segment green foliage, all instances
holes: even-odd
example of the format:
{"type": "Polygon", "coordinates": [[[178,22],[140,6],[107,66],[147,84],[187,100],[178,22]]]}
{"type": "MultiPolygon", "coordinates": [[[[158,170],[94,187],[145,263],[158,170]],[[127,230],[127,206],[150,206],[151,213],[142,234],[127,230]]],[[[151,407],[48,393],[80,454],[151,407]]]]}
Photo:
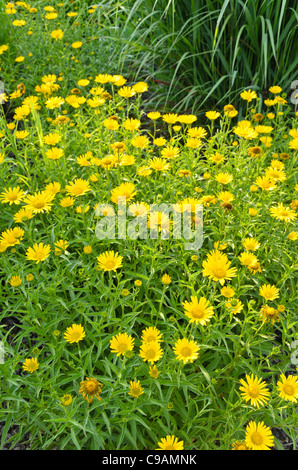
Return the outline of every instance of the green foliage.
{"type": "Polygon", "coordinates": [[[113,64],[117,64],[118,70],[128,69],[135,78],[153,81],[157,81],[153,102],[159,106],[178,111],[188,109],[192,112],[196,112],[229,102],[234,102],[237,106],[237,98],[240,89],[251,87],[266,94],[269,86],[278,84],[287,90],[294,79],[298,61],[296,52],[298,47],[297,32],[297,12],[289,0],[208,1],[196,0],[138,0],[118,2],[115,7],[113,2],[106,2],[103,9],[103,28],[100,32],[104,33],[103,40],[113,41],[109,64],[113,69],[113,64]]]}

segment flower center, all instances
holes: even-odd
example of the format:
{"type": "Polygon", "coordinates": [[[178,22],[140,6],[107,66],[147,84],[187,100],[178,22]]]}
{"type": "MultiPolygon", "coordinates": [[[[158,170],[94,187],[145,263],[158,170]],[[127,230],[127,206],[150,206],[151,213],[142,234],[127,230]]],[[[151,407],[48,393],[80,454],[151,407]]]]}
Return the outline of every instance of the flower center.
{"type": "Polygon", "coordinates": [[[202,318],[204,315],[204,311],[198,307],[197,307],[192,310],[192,316],[195,318],[202,318]]]}
{"type": "Polygon", "coordinates": [[[18,242],[18,240],[15,236],[11,236],[7,238],[7,243],[10,244],[14,244],[18,242]]]}
{"type": "Polygon", "coordinates": [[[184,347],[181,351],[182,356],[187,357],[191,356],[192,351],[191,350],[189,347],[184,347]]]}
{"type": "Polygon", "coordinates": [[[288,395],[294,395],[294,388],[293,386],[289,384],[285,384],[283,388],[284,392],[288,395]]]}
{"type": "Polygon", "coordinates": [[[95,391],[96,393],[97,388],[97,384],[93,382],[90,381],[85,384],[85,387],[88,393],[93,394],[95,391]]]}
{"type": "Polygon", "coordinates": [[[215,268],[213,271],[215,277],[219,279],[224,278],[226,274],[225,270],[222,268],[215,268]]]}
{"type": "Polygon", "coordinates": [[[40,201],[38,202],[36,202],[33,204],[35,208],[39,209],[44,207],[45,206],[44,202],[40,201]]]}
{"type": "Polygon", "coordinates": [[[80,338],[81,334],[80,332],[73,332],[72,335],[72,340],[76,341],[77,340],[80,338]]]}
{"type": "Polygon", "coordinates": [[[118,351],[122,353],[124,353],[127,349],[127,344],[125,343],[119,343],[118,347],[118,351]]]}
{"type": "Polygon", "coordinates": [[[152,349],[150,350],[148,350],[147,353],[147,357],[148,359],[152,359],[155,358],[155,354],[156,355],[154,350],[152,349]]]}
{"type": "Polygon", "coordinates": [[[115,262],[112,260],[110,260],[106,262],[106,268],[109,269],[113,269],[115,266],[115,262]]]}
{"type": "Polygon", "coordinates": [[[281,209],[280,214],[282,217],[287,217],[288,216],[288,212],[286,210],[282,210],[281,209]]]}
{"type": "Polygon", "coordinates": [[[251,397],[255,398],[259,396],[259,391],[257,387],[255,386],[249,386],[248,388],[248,392],[251,397]]]}
{"type": "Polygon", "coordinates": [[[44,256],[44,252],[38,251],[36,251],[35,255],[35,259],[39,259],[41,260],[44,256]]]}
{"type": "Polygon", "coordinates": [[[152,335],[147,337],[147,342],[151,342],[156,340],[155,336],[152,335]]]}
{"type": "Polygon", "coordinates": [[[251,435],[251,439],[254,444],[258,445],[262,444],[263,440],[263,436],[258,432],[257,431],[255,432],[251,435]]]}

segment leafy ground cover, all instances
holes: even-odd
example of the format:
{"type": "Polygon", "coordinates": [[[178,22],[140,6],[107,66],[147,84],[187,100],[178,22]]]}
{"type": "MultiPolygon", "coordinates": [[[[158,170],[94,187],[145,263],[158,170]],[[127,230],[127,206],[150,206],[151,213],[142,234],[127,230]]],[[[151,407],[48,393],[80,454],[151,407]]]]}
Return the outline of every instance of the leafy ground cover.
{"type": "Polygon", "coordinates": [[[243,109],[241,113],[230,103],[206,113],[204,126],[194,114],[144,110],[144,97],[150,90],[150,83],[134,80],[128,75],[105,69],[105,49],[99,54],[96,44],[100,24],[94,19],[95,9],[82,2],[64,3],[38,1],[32,7],[23,2],[6,5],[2,13],[5,23],[0,52],[3,85],[0,125],[0,225],[1,289],[0,336],[5,354],[1,370],[1,445],[15,446],[24,441],[30,449],[240,449],[283,449],[275,430],[283,431],[296,449],[298,381],[297,376],[297,227],[297,188],[298,118],[291,92],[272,82],[269,98],[263,102],[253,89],[243,90],[239,96],[243,109]],[[174,229],[179,216],[189,223],[194,235],[203,229],[203,243],[189,249],[185,231],[178,238],[174,229]],[[100,228],[112,227],[115,221],[115,237],[100,237],[100,228]],[[118,209],[118,198],[125,198],[125,205],[118,209]],[[17,426],[17,433],[9,434],[12,426],[17,426]]]}

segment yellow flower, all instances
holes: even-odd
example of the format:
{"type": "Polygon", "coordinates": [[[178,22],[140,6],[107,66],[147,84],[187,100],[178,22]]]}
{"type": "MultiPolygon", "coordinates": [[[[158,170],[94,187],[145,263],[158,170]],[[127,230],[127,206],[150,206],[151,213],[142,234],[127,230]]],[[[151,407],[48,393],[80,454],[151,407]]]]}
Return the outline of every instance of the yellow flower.
{"type": "Polygon", "coordinates": [[[122,263],[123,257],[118,255],[119,254],[112,251],[106,251],[97,257],[99,268],[105,271],[115,271],[122,266],[122,263]]]}
{"type": "Polygon", "coordinates": [[[64,406],[68,406],[71,405],[71,404],[73,400],[71,395],[70,394],[66,394],[61,398],[61,402],[64,406]]]}
{"type": "Polygon", "coordinates": [[[119,87],[122,87],[127,81],[123,76],[119,75],[113,75],[111,81],[110,79],[111,83],[112,83],[119,87]]]}
{"type": "Polygon", "coordinates": [[[48,258],[49,255],[51,250],[49,245],[45,245],[42,243],[37,243],[33,245],[33,248],[29,247],[26,253],[26,257],[27,259],[32,261],[36,261],[36,265],[37,264],[41,261],[43,261],[48,258]]]}
{"type": "Polygon", "coordinates": [[[148,84],[145,82],[137,82],[134,86],[133,84],[133,88],[136,93],[143,93],[147,91],[148,89],[148,84]]]}
{"type": "Polygon", "coordinates": [[[119,125],[118,120],[110,117],[106,119],[105,119],[103,123],[106,128],[110,130],[118,130],[120,126],[119,125]]]}
{"type": "Polygon", "coordinates": [[[153,112],[149,112],[147,115],[148,118],[152,120],[157,120],[160,116],[161,118],[161,113],[157,111],[153,112]]]}
{"type": "Polygon", "coordinates": [[[180,115],[177,120],[182,124],[190,124],[194,123],[197,119],[198,118],[194,115],[190,114],[186,115],[180,115]]]}
{"type": "Polygon", "coordinates": [[[234,441],[236,442],[232,443],[232,450],[248,450],[250,449],[246,446],[245,441],[234,441]]]}
{"type": "Polygon", "coordinates": [[[160,373],[160,372],[157,368],[155,364],[154,366],[150,366],[149,370],[149,374],[151,378],[157,379],[160,373]]]}
{"type": "Polygon", "coordinates": [[[260,243],[254,238],[246,238],[242,243],[245,249],[249,251],[255,251],[260,247],[260,243]]]}
{"type": "Polygon", "coordinates": [[[63,155],[64,154],[63,150],[57,147],[52,147],[52,148],[47,150],[45,153],[48,159],[55,160],[56,160],[60,159],[63,155]]]}
{"type": "Polygon", "coordinates": [[[83,195],[91,190],[91,188],[89,182],[80,178],[79,178],[77,179],[76,179],[65,187],[67,194],[68,194],[75,197],[83,195]]]}
{"type": "Polygon", "coordinates": [[[46,143],[48,145],[55,145],[60,142],[61,138],[61,136],[59,134],[55,133],[50,133],[44,136],[44,143],[46,143]]]}
{"type": "Polygon", "coordinates": [[[290,232],[287,236],[288,239],[294,241],[298,240],[298,232],[294,231],[290,232]]]}
{"type": "Polygon", "coordinates": [[[186,140],[185,147],[196,149],[201,146],[202,146],[202,141],[199,139],[195,137],[191,137],[186,140]]]}
{"type": "Polygon", "coordinates": [[[274,285],[265,284],[260,287],[259,294],[264,298],[268,301],[268,300],[272,301],[279,297],[279,289],[274,286],[274,285]]]}
{"type": "Polygon", "coordinates": [[[134,338],[133,338],[126,333],[119,333],[110,340],[110,345],[111,351],[117,355],[118,356],[123,355],[129,351],[133,351],[134,345],[134,338]]]}
{"type": "Polygon", "coordinates": [[[178,119],[178,115],[174,113],[168,113],[170,114],[165,114],[162,116],[162,120],[167,123],[170,124],[174,124],[176,123],[178,119]]]}
{"type": "Polygon", "coordinates": [[[19,228],[20,227],[16,227],[12,229],[7,229],[7,230],[1,233],[0,243],[1,243],[3,247],[5,246],[7,247],[14,246],[20,243],[20,240],[22,240],[24,235],[24,230],[19,228]]]}
{"type": "Polygon", "coordinates": [[[20,27],[26,25],[26,21],[24,20],[14,20],[12,23],[13,27],[14,26],[20,27]]]}
{"type": "Polygon", "coordinates": [[[29,132],[25,130],[21,131],[16,131],[15,133],[15,137],[18,139],[25,139],[29,134],[29,132]]]}
{"type": "Polygon", "coordinates": [[[138,130],[141,124],[140,120],[131,118],[129,118],[122,124],[125,129],[133,132],[136,130],[138,130]]]}
{"type": "Polygon", "coordinates": [[[57,18],[58,17],[58,13],[54,12],[49,12],[51,13],[47,13],[45,16],[45,18],[49,20],[53,20],[57,18]]]}
{"type": "Polygon", "coordinates": [[[212,204],[214,204],[218,201],[217,200],[214,195],[205,195],[207,196],[203,196],[199,199],[199,203],[204,205],[205,206],[209,207],[211,203],[212,204]]]}
{"type": "Polygon", "coordinates": [[[231,118],[235,117],[238,113],[238,112],[234,107],[234,106],[229,104],[225,106],[224,107],[224,114],[228,116],[230,118],[231,118]]]}
{"type": "Polygon", "coordinates": [[[46,107],[49,109],[53,109],[61,107],[65,102],[65,100],[61,97],[50,97],[45,103],[46,107]]]}
{"type": "Polygon", "coordinates": [[[173,348],[173,350],[178,360],[182,361],[185,364],[189,362],[191,363],[198,358],[200,348],[199,347],[193,340],[189,340],[185,338],[181,339],[179,339],[175,344],[173,348]]]}
{"type": "Polygon", "coordinates": [[[148,327],[142,331],[142,336],[141,338],[144,343],[157,342],[158,342],[162,341],[162,335],[159,330],[155,327],[148,327]]]}
{"type": "Polygon", "coordinates": [[[22,278],[18,275],[14,275],[14,277],[13,275],[9,281],[9,283],[10,283],[12,287],[17,287],[21,285],[22,283],[22,278]]]}
{"type": "Polygon", "coordinates": [[[60,29],[56,29],[58,30],[53,30],[51,33],[51,37],[54,39],[59,40],[57,39],[62,39],[64,36],[64,32],[60,29]]]}
{"type": "Polygon", "coordinates": [[[262,306],[260,311],[262,320],[265,322],[270,322],[274,325],[275,321],[279,321],[279,311],[274,308],[267,305],[263,306],[262,306]]]}
{"type": "Polygon", "coordinates": [[[276,188],[276,182],[267,176],[259,176],[256,181],[255,184],[263,190],[268,191],[270,191],[276,188]]]}
{"type": "Polygon", "coordinates": [[[250,102],[254,99],[258,98],[256,92],[250,89],[248,90],[244,90],[240,95],[242,99],[247,101],[250,102]]]}
{"type": "Polygon", "coordinates": [[[274,127],[269,126],[261,125],[255,127],[255,131],[259,133],[267,133],[265,134],[272,132],[273,128],[274,127]]]}
{"type": "Polygon", "coordinates": [[[99,83],[104,84],[109,82],[112,81],[112,75],[106,74],[100,74],[95,77],[94,81],[99,83]]]}
{"type": "Polygon", "coordinates": [[[258,423],[250,421],[246,428],[245,443],[250,450],[270,450],[270,448],[274,446],[274,437],[269,427],[265,426],[263,422],[258,423]]]}
{"type": "Polygon", "coordinates": [[[63,253],[62,252],[66,250],[69,245],[69,243],[68,242],[63,240],[62,238],[55,243],[55,255],[59,256],[63,253]]]}
{"type": "Polygon", "coordinates": [[[63,207],[69,207],[73,205],[75,201],[76,200],[72,197],[65,197],[60,200],[60,205],[63,207]]]}
{"type": "Polygon", "coordinates": [[[37,192],[33,195],[27,195],[24,200],[24,204],[25,203],[27,208],[32,211],[33,214],[39,213],[46,212],[50,211],[52,206],[52,202],[54,198],[54,195],[46,191],[41,191],[37,192]]]}
{"type": "Polygon", "coordinates": [[[253,253],[247,252],[242,252],[238,258],[243,266],[252,267],[253,267],[258,263],[258,259],[253,253]]]}
{"type": "Polygon", "coordinates": [[[230,280],[231,278],[236,276],[236,268],[230,268],[231,263],[228,259],[226,255],[218,250],[214,250],[210,252],[212,253],[207,254],[207,259],[203,263],[203,277],[209,276],[213,281],[219,281],[222,286],[225,282],[225,280],[230,280]]]}
{"type": "Polygon", "coordinates": [[[273,217],[277,219],[285,221],[287,223],[294,221],[297,217],[297,215],[294,210],[292,210],[288,207],[286,207],[281,203],[276,206],[269,209],[270,212],[272,216],[273,217]]]}
{"type": "Polygon", "coordinates": [[[271,87],[270,86],[269,91],[274,94],[279,94],[282,90],[283,89],[279,86],[275,86],[277,85],[271,87]]]}
{"type": "Polygon", "coordinates": [[[180,153],[180,151],[178,147],[172,147],[168,145],[168,146],[163,149],[162,148],[161,155],[164,158],[172,159],[177,157],[180,153]]]}
{"type": "Polygon", "coordinates": [[[185,301],[183,303],[184,310],[185,315],[189,318],[190,323],[194,323],[204,325],[209,322],[211,317],[214,315],[214,311],[213,307],[209,305],[210,303],[205,297],[201,297],[199,301],[197,296],[191,296],[191,302],[185,301]]]}
{"type": "Polygon", "coordinates": [[[81,41],[77,41],[73,43],[72,44],[72,48],[77,49],[81,47],[83,43],[81,41]]]}
{"type": "Polygon", "coordinates": [[[230,298],[234,297],[235,296],[235,292],[234,289],[229,286],[225,286],[220,290],[222,291],[220,291],[223,296],[229,299],[230,298]]]}
{"type": "Polygon", "coordinates": [[[259,213],[258,212],[255,208],[249,208],[249,212],[248,210],[250,216],[255,216],[259,213]]]}
{"type": "Polygon", "coordinates": [[[169,435],[164,438],[161,438],[161,441],[157,443],[159,447],[155,450],[184,450],[184,441],[179,441],[178,438],[173,435],[169,435]]]}
{"type": "Polygon", "coordinates": [[[52,183],[47,184],[45,190],[49,193],[54,195],[58,193],[60,193],[59,192],[61,188],[61,184],[56,181],[55,181],[52,183]]]}
{"type": "Polygon", "coordinates": [[[133,97],[136,93],[135,89],[132,87],[123,86],[118,92],[119,96],[123,97],[124,98],[129,98],[133,97]]]}
{"type": "Polygon", "coordinates": [[[170,276],[166,273],[162,276],[161,281],[164,285],[169,285],[172,281],[170,276]]]}
{"type": "Polygon", "coordinates": [[[133,183],[125,182],[127,183],[122,183],[117,187],[112,190],[111,195],[111,201],[115,203],[116,205],[118,202],[118,198],[125,198],[126,202],[129,201],[134,198],[135,194],[136,196],[135,186],[133,183]]]}
{"type": "Polygon", "coordinates": [[[240,300],[233,298],[231,301],[225,302],[226,307],[229,311],[231,313],[234,315],[238,314],[239,313],[243,310],[244,306],[242,302],[240,300]]]}
{"type": "Polygon", "coordinates": [[[80,105],[84,104],[86,100],[86,98],[84,97],[78,96],[74,94],[72,94],[65,98],[65,101],[71,106],[76,109],[80,107],[80,105]]]}
{"type": "Polygon", "coordinates": [[[281,380],[277,382],[277,386],[280,393],[279,394],[280,397],[287,401],[290,401],[294,403],[297,403],[298,399],[298,377],[293,375],[289,375],[287,378],[284,374],[281,374],[280,379],[281,380]]]}
{"type": "Polygon", "coordinates": [[[269,398],[270,393],[266,385],[268,385],[263,380],[258,378],[252,374],[250,375],[246,375],[245,380],[240,378],[241,387],[240,385],[239,390],[243,392],[241,395],[246,402],[250,401],[250,404],[259,408],[261,404],[262,406],[265,405],[269,398]]]}
{"type": "Polygon", "coordinates": [[[218,195],[218,199],[223,202],[223,207],[224,207],[229,204],[234,200],[234,195],[228,191],[221,191],[218,195]]]}
{"type": "Polygon", "coordinates": [[[262,154],[263,152],[261,147],[255,146],[254,147],[250,147],[248,150],[248,154],[254,158],[258,157],[257,156],[262,154]]]}
{"type": "Polygon", "coordinates": [[[165,171],[169,169],[170,168],[170,164],[164,159],[163,159],[156,157],[153,159],[149,160],[148,164],[150,165],[148,166],[156,171],[165,171]]]}
{"type": "Polygon", "coordinates": [[[9,46],[5,44],[3,45],[1,45],[0,48],[0,55],[1,55],[10,48],[9,47],[9,46]]]}
{"type": "Polygon", "coordinates": [[[148,138],[146,136],[142,135],[139,135],[131,139],[131,143],[134,147],[142,149],[146,148],[149,144],[150,142],[148,138]]]}
{"type": "Polygon", "coordinates": [[[207,158],[210,160],[210,161],[216,163],[218,166],[221,162],[222,164],[225,160],[225,157],[217,152],[215,154],[211,154],[211,156],[207,158]]]}
{"type": "Polygon", "coordinates": [[[2,203],[7,203],[10,205],[14,204],[19,205],[24,197],[24,191],[17,186],[18,187],[9,187],[8,189],[4,189],[4,190],[0,195],[0,199],[2,203]]]}
{"type": "Polygon", "coordinates": [[[77,83],[78,86],[82,86],[83,87],[87,86],[90,82],[90,80],[86,79],[80,79],[77,83]]]}
{"type": "Polygon", "coordinates": [[[131,381],[130,384],[130,389],[129,396],[130,394],[133,398],[137,398],[144,393],[144,389],[141,386],[140,381],[131,381]]]}
{"type": "Polygon", "coordinates": [[[205,113],[205,114],[208,119],[212,121],[218,119],[216,118],[220,117],[220,113],[216,111],[209,111],[205,113]]]}
{"type": "Polygon", "coordinates": [[[152,341],[148,342],[145,342],[141,345],[140,350],[139,356],[144,360],[142,361],[147,361],[152,364],[157,361],[162,357],[163,353],[163,352],[158,341],[152,341]]]}
{"type": "Polygon", "coordinates": [[[93,400],[94,397],[100,401],[101,401],[101,399],[100,395],[102,391],[103,384],[99,382],[96,378],[86,378],[85,380],[80,382],[80,386],[79,393],[82,394],[83,398],[89,402],[90,404],[93,400]]]}
{"type": "Polygon", "coordinates": [[[26,359],[22,366],[23,370],[27,371],[31,373],[32,373],[38,369],[39,367],[39,366],[38,362],[36,358],[29,358],[31,359],[26,359]]]}
{"type": "Polygon", "coordinates": [[[82,340],[86,335],[86,334],[83,327],[79,324],[73,324],[72,326],[67,328],[65,333],[64,336],[67,342],[72,343],[76,343],[82,340]]]}
{"type": "Polygon", "coordinates": [[[215,176],[216,181],[222,184],[226,184],[230,183],[233,179],[233,176],[227,173],[220,173],[215,176]]]}
{"type": "Polygon", "coordinates": [[[259,135],[258,134],[252,126],[250,121],[244,120],[238,122],[237,126],[233,129],[233,132],[240,137],[250,140],[257,137],[259,135]]]}

